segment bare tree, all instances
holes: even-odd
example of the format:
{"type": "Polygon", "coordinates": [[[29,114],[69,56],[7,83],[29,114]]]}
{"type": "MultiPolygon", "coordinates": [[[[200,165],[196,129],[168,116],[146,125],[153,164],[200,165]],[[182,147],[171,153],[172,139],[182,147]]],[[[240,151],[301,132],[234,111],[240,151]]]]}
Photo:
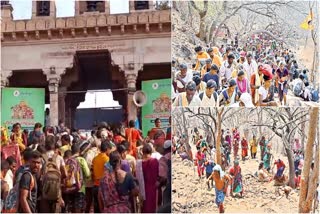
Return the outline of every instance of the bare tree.
{"type": "Polygon", "coordinates": [[[205,40],[206,38],[206,26],[205,19],[208,9],[208,1],[206,0],[203,1],[203,7],[201,10],[196,4],[193,0],[191,1],[190,2],[191,6],[197,11],[200,17],[199,32],[197,35],[201,40],[205,40]]]}
{"type": "Polygon", "coordinates": [[[289,186],[295,189],[294,177],[295,179],[294,160],[292,148],[292,143],[297,130],[301,135],[306,136],[301,131],[300,127],[301,123],[308,121],[306,120],[301,120],[309,113],[303,108],[277,108],[279,109],[270,108],[264,107],[266,108],[262,108],[269,116],[269,123],[262,124],[258,125],[253,123],[252,126],[263,126],[268,128],[275,134],[281,138],[283,143],[287,158],[288,158],[289,168],[289,186]]]}
{"type": "Polygon", "coordinates": [[[312,210],[313,201],[318,199],[315,198],[317,186],[319,171],[319,145],[314,143],[316,140],[317,127],[318,122],[319,114],[319,108],[315,107],[310,110],[310,116],[309,127],[308,138],[305,153],[304,165],[302,173],[300,194],[299,201],[299,213],[310,213],[312,210]],[[314,157],[315,158],[314,167],[311,171],[311,164],[314,157]],[[314,148],[316,148],[314,153],[313,154],[314,148]]]}

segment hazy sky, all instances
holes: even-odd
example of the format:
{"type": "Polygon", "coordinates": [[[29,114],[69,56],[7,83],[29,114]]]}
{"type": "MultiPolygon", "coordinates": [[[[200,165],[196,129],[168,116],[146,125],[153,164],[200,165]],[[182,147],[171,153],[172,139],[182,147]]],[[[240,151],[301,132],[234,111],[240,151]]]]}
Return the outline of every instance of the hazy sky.
{"type": "MultiPolygon", "coordinates": [[[[14,10],[13,11],[13,16],[15,20],[22,19],[31,19],[32,11],[32,0],[10,0],[10,4],[11,3],[14,10]]],[[[56,2],[56,12],[57,17],[65,17],[74,16],[74,9],[75,1],[73,0],[55,0],[56,2]]],[[[129,12],[129,0],[109,0],[110,2],[110,13],[112,14],[127,13],[129,12]]]]}

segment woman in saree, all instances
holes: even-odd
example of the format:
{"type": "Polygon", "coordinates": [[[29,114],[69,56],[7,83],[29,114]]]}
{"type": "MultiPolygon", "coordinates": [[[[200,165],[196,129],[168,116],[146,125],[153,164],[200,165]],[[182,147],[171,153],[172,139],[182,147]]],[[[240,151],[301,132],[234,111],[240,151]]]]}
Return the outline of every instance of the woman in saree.
{"type": "Polygon", "coordinates": [[[106,166],[107,169],[104,177],[100,181],[98,197],[99,206],[102,213],[129,213],[133,211],[130,204],[130,196],[137,196],[139,193],[138,187],[137,187],[131,174],[121,170],[121,159],[120,154],[116,151],[110,152],[110,159],[106,166]]]}
{"type": "Polygon", "coordinates": [[[143,202],[142,213],[152,213],[156,212],[157,208],[158,200],[157,195],[158,195],[157,191],[158,187],[159,169],[159,163],[157,159],[151,157],[152,152],[152,148],[149,144],[145,144],[142,149],[143,156],[143,160],[137,160],[136,176],[138,180],[139,184],[140,192],[143,202]]]}
{"type": "Polygon", "coordinates": [[[265,148],[265,150],[263,160],[264,164],[264,168],[269,172],[271,167],[271,144],[268,144],[265,148]]]}
{"type": "Polygon", "coordinates": [[[242,197],[243,192],[242,177],[241,173],[241,169],[239,165],[239,161],[237,160],[234,161],[234,166],[230,168],[229,173],[232,177],[232,184],[231,195],[233,195],[235,193],[240,193],[241,197],[242,197]]]}

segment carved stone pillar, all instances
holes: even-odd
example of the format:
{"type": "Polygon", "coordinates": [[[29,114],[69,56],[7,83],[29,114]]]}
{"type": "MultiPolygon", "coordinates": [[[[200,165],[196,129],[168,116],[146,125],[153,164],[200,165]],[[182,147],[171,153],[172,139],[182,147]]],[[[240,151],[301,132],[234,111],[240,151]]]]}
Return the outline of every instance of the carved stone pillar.
{"type": "Polygon", "coordinates": [[[61,76],[65,71],[66,70],[62,68],[56,69],[56,67],[54,66],[52,66],[48,69],[43,69],[44,71],[44,73],[47,77],[48,85],[50,96],[50,126],[56,126],[58,125],[59,115],[59,100],[58,91],[61,78],[61,76]]]}
{"type": "Polygon", "coordinates": [[[132,120],[136,120],[137,116],[137,107],[134,103],[133,100],[133,96],[136,90],[136,82],[138,74],[137,72],[127,72],[129,71],[125,72],[125,76],[127,84],[128,89],[127,100],[127,105],[128,121],[132,120]]]}
{"type": "Polygon", "coordinates": [[[66,120],[66,113],[65,100],[67,88],[65,87],[59,87],[58,100],[58,110],[59,120],[61,120],[65,122],[66,120]]]}
{"type": "Polygon", "coordinates": [[[59,115],[58,100],[58,93],[59,77],[57,76],[55,77],[51,77],[48,79],[49,83],[50,102],[50,126],[57,126],[58,124],[59,115]]]}

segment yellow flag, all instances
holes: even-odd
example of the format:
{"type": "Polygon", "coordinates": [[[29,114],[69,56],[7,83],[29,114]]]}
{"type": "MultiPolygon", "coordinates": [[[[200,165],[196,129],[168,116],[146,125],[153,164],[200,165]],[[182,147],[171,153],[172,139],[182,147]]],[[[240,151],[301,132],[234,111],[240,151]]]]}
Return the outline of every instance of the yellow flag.
{"type": "Polygon", "coordinates": [[[310,13],[304,21],[305,22],[301,23],[300,28],[304,29],[305,30],[313,30],[314,28],[313,23],[312,25],[313,15],[311,11],[310,13]]]}

